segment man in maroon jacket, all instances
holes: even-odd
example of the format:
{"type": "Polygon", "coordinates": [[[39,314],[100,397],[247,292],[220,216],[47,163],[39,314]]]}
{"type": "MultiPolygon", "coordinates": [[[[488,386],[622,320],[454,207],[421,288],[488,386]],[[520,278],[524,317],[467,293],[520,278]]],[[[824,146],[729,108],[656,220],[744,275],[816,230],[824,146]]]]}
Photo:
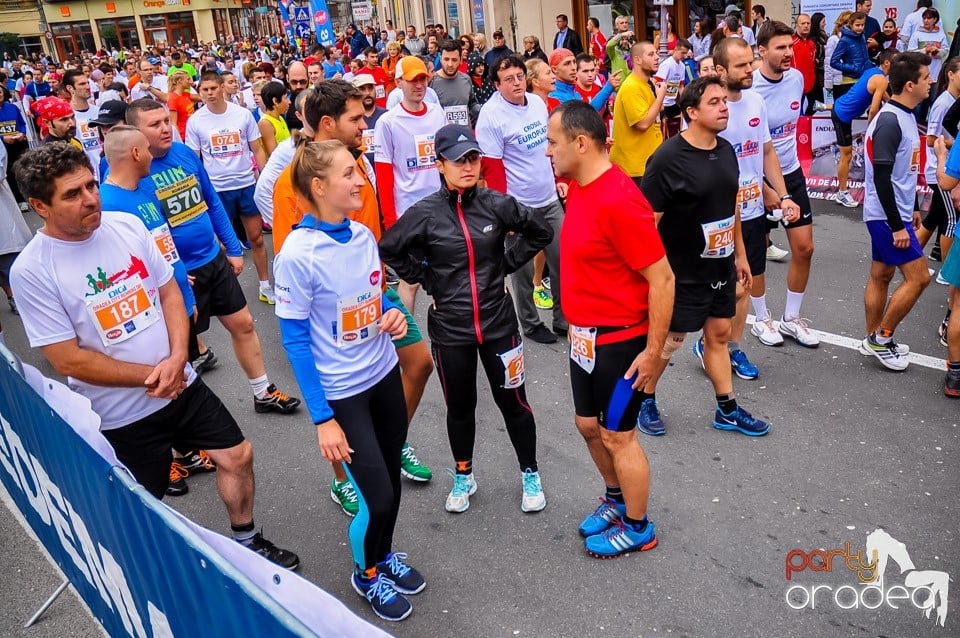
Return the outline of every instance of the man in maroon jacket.
{"type": "Polygon", "coordinates": [[[810,37],[811,25],[811,17],[806,14],[799,14],[796,23],[796,32],[793,38],[793,67],[800,71],[803,76],[803,100],[804,104],[803,111],[805,115],[812,115],[814,102],[813,93],[816,77],[816,51],[817,43],[810,37]]]}

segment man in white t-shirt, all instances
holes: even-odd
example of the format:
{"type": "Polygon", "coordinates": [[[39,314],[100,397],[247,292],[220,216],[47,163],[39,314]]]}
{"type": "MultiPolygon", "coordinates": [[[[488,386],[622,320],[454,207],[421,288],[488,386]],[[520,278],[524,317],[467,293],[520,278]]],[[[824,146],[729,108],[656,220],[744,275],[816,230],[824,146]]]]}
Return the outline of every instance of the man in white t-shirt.
{"type": "Polygon", "coordinates": [[[208,71],[200,75],[199,92],[206,108],[196,111],[187,122],[185,143],[200,156],[214,186],[230,218],[240,216],[251,247],[259,282],[259,300],[271,305],[275,303],[274,292],[270,284],[266,250],[263,241],[263,220],[254,200],[256,178],[255,169],[259,170],[266,165],[267,159],[260,140],[260,131],[250,111],[225,99],[223,88],[224,78],[216,72],[208,71]]]}
{"type": "MultiPolygon", "coordinates": [[[[401,103],[380,117],[375,126],[376,149],[375,154],[375,171],[385,228],[389,228],[414,203],[438,190],[441,185],[439,174],[435,166],[434,134],[447,123],[442,107],[424,101],[429,75],[422,59],[408,55],[398,65],[398,82],[403,93],[401,103]]],[[[404,305],[413,313],[418,286],[401,281],[398,291],[404,305]]]]}
{"type": "Polygon", "coordinates": [[[173,271],[142,222],[128,213],[102,212],[97,185],[87,154],[69,144],[55,143],[27,153],[15,169],[22,192],[46,223],[15,261],[10,277],[31,346],[39,349],[59,374],[65,375],[71,388],[88,399],[101,420],[100,429],[119,459],[155,498],[163,498],[169,479],[171,449],[205,449],[218,466],[217,480],[236,541],[283,567],[294,570],[300,563],[296,554],[276,547],[256,532],[253,515],[254,494],[253,451],[232,416],[187,363],[188,317],[173,271]]]}
{"type": "Polygon", "coordinates": [[[677,98],[685,83],[686,75],[686,68],[683,62],[691,48],[690,42],[682,38],[677,40],[675,48],[671,55],[661,61],[655,75],[655,81],[666,83],[667,91],[663,103],[663,108],[661,124],[664,139],[677,135],[680,131],[682,118],[680,111],[676,104],[677,98]]]}
{"type": "Polygon", "coordinates": [[[90,160],[93,167],[95,177],[99,180],[99,166],[102,148],[102,144],[96,127],[90,127],[88,123],[98,118],[99,108],[90,102],[91,95],[90,82],[83,72],[72,68],[64,74],[63,84],[70,95],[71,106],[74,111],[76,126],[75,138],[79,141],[90,160]]]}
{"type": "Polygon", "coordinates": [[[150,98],[165,104],[168,98],[166,76],[162,76],[156,72],[156,65],[148,59],[141,59],[139,64],[140,82],[134,86],[130,91],[130,102],[144,98],[150,98]]]}
{"type": "Polygon", "coordinates": [[[763,184],[765,207],[772,210],[779,208],[785,199],[791,199],[800,208],[801,214],[798,220],[783,220],[792,255],[788,269],[786,298],[783,315],[776,326],[766,308],[765,297],[761,306],[757,306],[757,297],[753,301],[756,312],[766,316],[767,325],[761,334],[753,332],[765,345],[775,346],[783,343],[773,336],[774,327],[782,335],[791,337],[804,347],[813,348],[819,346],[819,338],[809,326],[809,321],[801,316],[801,307],[809,278],[814,247],[813,239],[812,210],[806,187],[806,182],[797,153],[796,133],[803,93],[803,75],[792,66],[793,29],[781,22],[768,20],[759,31],[757,40],[761,64],[753,73],[752,89],[762,97],[766,105],[771,139],[780,163],[787,192],[775,191],[768,183],[763,184]]]}
{"type": "MultiPolygon", "coordinates": [[[[544,217],[553,226],[554,238],[544,250],[552,281],[551,290],[553,298],[553,333],[540,320],[533,298],[533,263],[529,261],[511,276],[521,326],[528,337],[539,343],[556,343],[557,335],[566,336],[568,325],[561,309],[559,254],[559,240],[563,211],[558,195],[550,159],[546,157],[548,111],[542,99],[526,90],[526,68],[522,58],[517,53],[500,58],[492,72],[498,91],[482,107],[477,119],[476,136],[483,151],[482,170],[488,187],[506,193],[544,217]]],[[[516,239],[511,237],[507,248],[516,239]]]]}

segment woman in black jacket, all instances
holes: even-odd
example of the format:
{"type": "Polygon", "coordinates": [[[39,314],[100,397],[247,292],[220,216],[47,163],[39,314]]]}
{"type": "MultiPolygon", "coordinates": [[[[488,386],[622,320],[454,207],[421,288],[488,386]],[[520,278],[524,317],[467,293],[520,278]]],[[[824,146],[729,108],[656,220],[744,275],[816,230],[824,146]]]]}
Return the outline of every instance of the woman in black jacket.
{"type": "Polygon", "coordinates": [[[520,465],[523,493],[521,508],[524,512],[541,511],[546,505],[536,461],[536,428],[533,413],[527,402],[524,385],[523,347],[512,298],[505,286],[505,277],[527,262],[552,241],[553,231],[547,222],[509,196],[478,186],[481,150],[470,128],[447,124],[435,136],[436,166],[443,176],[446,186],[415,204],[384,235],[380,244],[381,257],[404,281],[421,284],[434,301],[428,311],[428,328],[432,350],[447,406],[447,432],[455,462],[454,483],[445,505],[448,512],[464,512],[469,506],[469,497],[478,489],[472,469],[476,422],[477,385],[476,372],[478,358],[483,366],[496,403],[501,412],[520,465]],[[510,249],[505,249],[504,241],[509,232],[520,236],[510,249]]]}

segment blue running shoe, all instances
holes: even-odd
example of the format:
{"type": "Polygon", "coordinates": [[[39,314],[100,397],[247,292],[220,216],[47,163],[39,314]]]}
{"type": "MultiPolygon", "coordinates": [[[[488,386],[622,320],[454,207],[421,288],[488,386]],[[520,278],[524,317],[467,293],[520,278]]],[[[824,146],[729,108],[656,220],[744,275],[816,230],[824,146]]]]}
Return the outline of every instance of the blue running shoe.
{"type": "Polygon", "coordinates": [[[702,336],[693,344],[692,349],[693,353],[699,360],[702,368],[705,370],[704,353],[704,347],[703,338],[702,336]]]}
{"type": "Polygon", "coordinates": [[[597,558],[614,558],[632,551],[647,551],[654,548],[658,543],[652,522],[648,521],[646,527],[643,532],[637,532],[619,520],[615,524],[602,533],[588,537],[585,542],[585,546],[588,553],[597,558]]]}
{"type": "Polygon", "coordinates": [[[750,380],[756,379],[759,375],[759,371],[757,367],[749,361],[745,353],[741,349],[730,351],[730,359],[732,368],[739,378],[750,380]]]}
{"type": "Polygon", "coordinates": [[[662,436],[665,432],[665,426],[661,419],[655,399],[645,399],[641,405],[637,421],[637,426],[640,431],[651,436],[662,436]]]}
{"type": "Polygon", "coordinates": [[[249,241],[245,240],[241,240],[240,243],[244,251],[250,251],[252,250],[252,246],[249,241]]]}
{"type": "Polygon", "coordinates": [[[580,525],[578,529],[580,535],[586,538],[601,533],[620,520],[625,514],[625,504],[616,502],[606,498],[601,498],[601,505],[591,514],[586,517],[580,525]]]}
{"type": "Polygon", "coordinates": [[[362,579],[355,571],[351,578],[351,582],[355,591],[369,602],[375,614],[386,621],[399,621],[404,619],[412,613],[412,606],[406,597],[396,591],[393,581],[384,575],[379,573],[371,580],[362,579]]]}
{"type": "Polygon", "coordinates": [[[425,580],[418,571],[406,563],[407,554],[400,552],[391,552],[383,562],[377,564],[377,570],[393,581],[395,590],[403,594],[416,594],[422,591],[426,585],[425,580]]]}
{"type": "Polygon", "coordinates": [[[761,420],[754,417],[742,407],[738,406],[736,410],[730,414],[725,414],[718,405],[715,412],[715,416],[713,424],[714,428],[720,430],[735,430],[749,436],[762,436],[768,433],[769,429],[769,424],[761,420]]]}

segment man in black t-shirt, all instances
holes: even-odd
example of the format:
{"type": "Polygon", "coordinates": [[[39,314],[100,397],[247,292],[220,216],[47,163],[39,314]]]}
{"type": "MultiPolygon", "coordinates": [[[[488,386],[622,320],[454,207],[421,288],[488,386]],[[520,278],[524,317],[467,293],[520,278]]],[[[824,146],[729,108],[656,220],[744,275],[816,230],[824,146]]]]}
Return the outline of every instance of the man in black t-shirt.
{"type": "Polygon", "coordinates": [[[737,157],[730,143],[717,135],[727,127],[728,113],[723,83],[718,77],[703,77],[689,84],[678,97],[677,105],[688,124],[687,130],[663,143],[653,154],[648,162],[641,189],[653,208],[668,260],[676,278],[674,307],[670,328],[658,370],[643,390],[644,398],[638,419],[638,429],[649,435],[662,435],[665,430],[657,408],[655,394],[656,384],[671,356],[682,344],[686,334],[703,329],[702,357],[704,368],[714,387],[718,404],[713,421],[715,429],[738,431],[752,437],[768,433],[769,424],[753,417],[737,403],[733,393],[731,366],[727,344],[736,310],[737,283],[750,290],[751,277],[741,232],[741,222],[736,203],[739,181],[737,157]]]}

